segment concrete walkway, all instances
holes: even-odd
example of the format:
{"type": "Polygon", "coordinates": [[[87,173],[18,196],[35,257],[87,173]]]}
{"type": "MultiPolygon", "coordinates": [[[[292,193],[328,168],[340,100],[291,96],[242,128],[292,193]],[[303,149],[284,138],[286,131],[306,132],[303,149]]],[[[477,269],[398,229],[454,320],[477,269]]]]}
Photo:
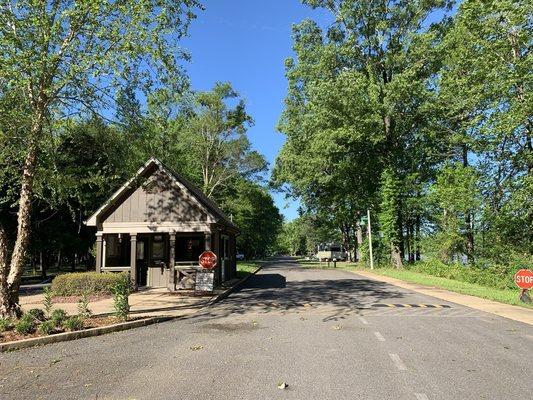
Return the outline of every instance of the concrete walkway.
{"type": "MultiPolygon", "coordinates": [[[[131,312],[132,316],[180,316],[189,315],[208,303],[212,299],[227,289],[217,290],[211,296],[192,296],[173,294],[169,292],[166,288],[156,288],[143,290],[131,294],[129,299],[131,312]]],[[[42,293],[22,295],[20,295],[20,303],[24,311],[34,308],[44,309],[43,303],[44,297],[42,293]]],[[[113,312],[113,301],[111,297],[89,302],[89,307],[94,315],[105,315],[113,312]]],[[[77,306],[77,302],[69,303],[54,303],[54,309],[64,309],[69,315],[74,315],[78,313],[77,306]]]]}
{"type": "Polygon", "coordinates": [[[376,281],[384,282],[419,293],[458,304],[513,320],[533,325],[533,310],[517,306],[510,305],[489,300],[473,296],[453,292],[435,287],[427,286],[404,281],[398,279],[377,274],[367,271],[354,271],[357,274],[376,281]]]}

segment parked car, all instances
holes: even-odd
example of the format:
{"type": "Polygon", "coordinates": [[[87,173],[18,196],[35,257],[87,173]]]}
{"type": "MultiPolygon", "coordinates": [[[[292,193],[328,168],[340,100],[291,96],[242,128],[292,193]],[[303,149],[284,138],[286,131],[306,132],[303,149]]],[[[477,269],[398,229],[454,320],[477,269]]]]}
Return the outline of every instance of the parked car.
{"type": "Polygon", "coordinates": [[[236,260],[244,260],[244,254],[241,253],[237,253],[236,256],[236,260]]]}

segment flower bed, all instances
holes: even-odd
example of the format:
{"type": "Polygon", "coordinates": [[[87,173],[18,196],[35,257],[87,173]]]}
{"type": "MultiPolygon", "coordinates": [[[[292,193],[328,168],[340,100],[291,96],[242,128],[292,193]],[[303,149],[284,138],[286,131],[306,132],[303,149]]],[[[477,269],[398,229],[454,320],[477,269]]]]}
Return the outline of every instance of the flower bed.
{"type": "MultiPolygon", "coordinates": [[[[51,321],[51,318],[44,321],[35,322],[34,328],[30,331],[26,333],[20,333],[15,330],[15,328],[17,321],[11,322],[9,327],[7,329],[0,333],[0,343],[8,342],[32,338],[47,336],[60,333],[72,331],[86,330],[91,328],[102,327],[116,324],[124,321],[114,316],[94,316],[96,317],[80,318],[82,325],[75,326],[71,326],[71,328],[65,327],[61,324],[54,324],[53,328],[50,332],[46,334],[40,331],[39,327],[47,321],[51,321]]],[[[129,320],[132,321],[140,318],[134,318],[129,320]]],[[[68,318],[78,318],[77,316],[68,318]]]]}

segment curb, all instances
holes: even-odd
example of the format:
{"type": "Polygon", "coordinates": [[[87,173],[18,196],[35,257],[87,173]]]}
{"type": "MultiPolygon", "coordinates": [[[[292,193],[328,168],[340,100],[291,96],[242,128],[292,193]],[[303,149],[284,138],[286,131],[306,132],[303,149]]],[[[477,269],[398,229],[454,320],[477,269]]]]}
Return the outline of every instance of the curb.
{"type": "Polygon", "coordinates": [[[25,339],[11,342],[0,343],[0,353],[14,350],[18,350],[30,347],[84,338],[97,336],[109,333],[117,332],[150,325],[161,322],[165,322],[175,317],[152,317],[140,320],[127,322],[101,327],[92,328],[80,331],[59,333],[48,336],[25,339]]]}
{"type": "MultiPolygon", "coordinates": [[[[83,338],[99,336],[105,334],[127,330],[167,321],[178,318],[178,316],[160,316],[158,317],[151,317],[139,320],[115,324],[103,327],[92,328],[84,330],[72,332],[67,332],[40,337],[32,338],[9,342],[0,343],[0,353],[48,344],[74,340],[83,338]]],[[[201,308],[212,305],[226,298],[245,283],[249,279],[262,269],[263,265],[260,265],[253,273],[243,278],[234,285],[201,305],[201,308]]],[[[104,316],[110,313],[105,313],[104,316]]]]}
{"type": "Polygon", "coordinates": [[[205,305],[205,306],[209,306],[214,304],[226,298],[232,293],[240,287],[249,279],[262,269],[263,265],[261,265],[253,272],[249,275],[243,278],[234,285],[218,295],[210,299],[205,305]]]}

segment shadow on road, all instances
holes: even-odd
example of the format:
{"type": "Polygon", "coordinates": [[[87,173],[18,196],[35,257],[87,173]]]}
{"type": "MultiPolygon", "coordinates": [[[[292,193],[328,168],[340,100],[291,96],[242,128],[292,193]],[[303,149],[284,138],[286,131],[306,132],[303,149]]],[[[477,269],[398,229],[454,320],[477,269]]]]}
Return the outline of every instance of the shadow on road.
{"type": "Polygon", "coordinates": [[[246,289],[262,289],[285,288],[286,286],[286,279],[283,275],[279,274],[262,274],[260,275],[255,275],[249,279],[246,285],[246,289]]]}
{"type": "Polygon", "coordinates": [[[329,279],[292,281],[286,282],[284,275],[273,273],[257,274],[249,279],[247,283],[222,302],[190,317],[192,319],[209,320],[247,313],[265,314],[272,313],[298,313],[312,309],[316,309],[325,315],[323,321],[339,320],[351,315],[360,313],[360,311],[381,300],[395,300],[403,298],[404,294],[391,286],[385,285],[379,282],[365,279],[329,279]]]}

